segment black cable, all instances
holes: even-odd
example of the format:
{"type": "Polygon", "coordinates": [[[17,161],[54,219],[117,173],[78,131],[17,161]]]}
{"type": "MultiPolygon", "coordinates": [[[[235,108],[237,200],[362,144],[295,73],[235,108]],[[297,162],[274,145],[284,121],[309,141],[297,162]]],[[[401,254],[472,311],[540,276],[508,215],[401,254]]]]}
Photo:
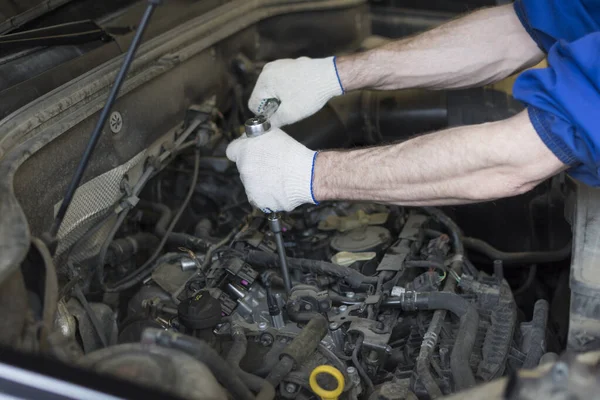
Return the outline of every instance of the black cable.
{"type": "Polygon", "coordinates": [[[367,397],[374,392],[374,386],[371,379],[367,374],[362,365],[358,359],[358,355],[361,349],[365,337],[361,334],[357,339],[356,344],[355,342],[355,347],[352,353],[352,361],[360,376],[362,378],[368,389],[367,397]]]}
{"type": "Polygon", "coordinates": [[[89,304],[82,291],[79,285],[75,284],[73,288],[73,293],[75,297],[79,302],[82,306],[88,315],[90,321],[103,347],[108,347],[109,344],[104,331],[103,332],[102,326],[95,313],[89,304]]]}
{"type": "Polygon", "coordinates": [[[137,51],[141,43],[143,35],[148,25],[154,11],[156,7],[160,4],[161,0],[148,0],[148,5],[141,20],[122,65],[118,73],[107,100],[85,150],[70,183],[55,219],[50,230],[50,240],[55,239],[76,191],[80,184],[86,169],[103,130],[122,85],[126,78],[137,51]]]}
{"type": "Polygon", "coordinates": [[[449,217],[445,213],[438,209],[433,207],[423,207],[423,210],[448,229],[449,236],[451,237],[454,250],[455,254],[462,256],[464,255],[463,235],[461,230],[455,222],[449,217]]]}
{"type": "Polygon", "coordinates": [[[517,296],[522,294],[528,290],[533,283],[536,277],[537,271],[537,264],[536,266],[535,264],[530,267],[527,279],[526,280],[521,286],[514,290],[513,291],[513,296],[517,296]]]}
{"type": "MultiPolygon", "coordinates": [[[[182,204],[167,229],[166,234],[162,238],[154,253],[143,265],[111,287],[107,286],[103,281],[104,265],[103,259],[98,265],[99,276],[102,287],[105,292],[119,292],[130,288],[144,280],[153,270],[157,265],[154,261],[160,254],[168,239],[170,234],[186,209],[194,193],[198,179],[200,166],[200,154],[199,149],[196,149],[195,154],[194,173],[191,180],[190,187],[182,204]]],[[[125,213],[120,214],[124,215],[125,213]]]]}
{"type": "Polygon", "coordinates": [[[570,256],[572,248],[572,243],[571,241],[561,249],[549,251],[511,252],[504,252],[495,248],[488,243],[480,239],[465,237],[463,239],[465,247],[482,254],[493,260],[502,260],[504,266],[508,266],[524,264],[538,264],[556,262],[565,260],[570,256]]]}

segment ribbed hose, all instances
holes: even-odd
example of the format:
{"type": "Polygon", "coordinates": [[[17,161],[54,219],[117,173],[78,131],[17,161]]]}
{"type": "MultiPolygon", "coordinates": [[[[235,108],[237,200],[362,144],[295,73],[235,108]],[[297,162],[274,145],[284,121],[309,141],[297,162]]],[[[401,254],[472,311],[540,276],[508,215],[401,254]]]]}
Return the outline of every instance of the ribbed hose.
{"type": "MultiPolygon", "coordinates": [[[[306,359],[315,352],[321,341],[328,332],[328,325],[327,321],[324,317],[320,316],[312,319],[307,324],[287,347],[283,351],[278,362],[266,378],[266,381],[271,384],[273,388],[277,387],[290,372],[297,366],[303,364],[306,359]]],[[[257,399],[264,400],[272,400],[273,397],[269,397],[267,393],[267,387],[258,394],[257,399]]]]}

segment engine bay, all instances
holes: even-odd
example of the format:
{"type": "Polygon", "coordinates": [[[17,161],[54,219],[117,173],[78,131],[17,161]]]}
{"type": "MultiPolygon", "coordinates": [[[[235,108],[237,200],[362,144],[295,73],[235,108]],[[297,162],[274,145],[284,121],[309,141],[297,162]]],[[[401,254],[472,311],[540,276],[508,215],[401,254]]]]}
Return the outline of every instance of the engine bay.
{"type": "MultiPolygon", "coordinates": [[[[182,368],[139,361],[157,355],[141,350],[139,346],[159,346],[165,352],[185,353],[208,365],[218,382],[235,398],[262,398],[314,399],[310,378],[316,367],[329,366],[343,374],[341,381],[324,372],[320,383],[327,391],[342,386],[344,399],[376,399],[439,398],[538,364],[548,350],[550,304],[544,298],[536,301],[528,319],[514,299],[532,286],[531,279],[513,290],[505,277],[505,267],[562,261],[570,255],[570,245],[556,252],[502,253],[481,240],[464,236],[460,227],[443,211],[433,207],[413,208],[363,203],[331,202],[302,207],[279,217],[291,285],[288,291],[271,224],[273,216],[255,209],[248,203],[236,169],[222,155],[232,133],[224,131],[221,113],[209,104],[195,109],[188,120],[169,135],[174,146],[151,146],[158,151],[146,162],[130,168],[118,185],[121,198],[112,212],[94,213],[63,230],[62,244],[54,258],[63,281],[55,325],[60,335],[51,339],[60,343],[69,342],[75,350],[62,357],[95,370],[127,378],[189,398],[207,398],[206,390],[192,390],[197,384],[177,385],[182,368]],[[219,358],[220,369],[206,360],[207,353],[219,358]],[[149,380],[142,376],[165,376],[175,374],[178,378],[149,380]],[[275,392],[263,393],[266,386],[275,392]],[[128,182],[139,176],[134,186],[128,182]]],[[[106,176],[99,176],[85,185],[98,191],[106,176]]]]}
{"type": "MultiPolygon", "coordinates": [[[[116,57],[33,104],[29,113],[14,113],[0,123],[10,133],[0,139],[0,207],[7,217],[0,221],[3,254],[0,260],[5,326],[0,331],[0,344],[32,354],[41,354],[79,371],[117,379],[119,396],[134,398],[145,396],[121,394],[127,382],[149,390],[149,397],[199,399],[358,399],[363,400],[515,398],[540,399],[540,386],[551,394],[564,389],[569,393],[590,391],[597,385],[579,361],[559,356],[567,349],[586,351],[597,349],[595,288],[580,277],[571,252],[596,252],[580,244],[598,203],[593,191],[577,187],[561,174],[522,196],[481,204],[446,208],[402,206],[338,201],[300,207],[289,213],[267,214],[249,204],[236,167],[224,156],[227,145],[242,134],[245,120],[253,116],[245,105],[264,63],[277,58],[358,52],[383,39],[369,36],[371,17],[377,32],[414,32],[442,22],[448,15],[402,12],[381,2],[372,7],[360,0],[268,1],[236,1],[196,3],[194,17],[154,37],[141,51],[110,114],[95,154],[53,241],[43,239],[65,200],[64,194],[121,61],[116,57]],[[587,284],[578,289],[570,310],[569,276],[587,284]]],[[[311,149],[347,148],[388,143],[448,127],[494,121],[517,114],[523,106],[503,91],[487,88],[456,91],[356,91],[333,99],[315,115],[283,129],[311,149]]],[[[176,16],[192,8],[175,2],[165,5],[176,16]]]]}

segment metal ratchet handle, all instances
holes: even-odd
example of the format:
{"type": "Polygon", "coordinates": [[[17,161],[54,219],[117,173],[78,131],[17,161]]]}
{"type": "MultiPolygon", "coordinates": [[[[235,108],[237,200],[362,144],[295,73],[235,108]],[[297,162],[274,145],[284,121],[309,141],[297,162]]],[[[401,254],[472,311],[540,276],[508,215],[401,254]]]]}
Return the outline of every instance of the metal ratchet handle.
{"type": "Polygon", "coordinates": [[[273,114],[277,111],[281,103],[278,99],[274,98],[270,98],[265,101],[260,112],[255,117],[248,119],[245,123],[245,131],[247,136],[251,138],[260,136],[265,133],[269,131],[271,127],[269,120],[273,114]]]}
{"type": "Polygon", "coordinates": [[[259,113],[259,115],[265,116],[264,117],[268,120],[269,120],[279,107],[281,103],[280,99],[274,98],[270,98],[266,100],[264,105],[259,113]]]}

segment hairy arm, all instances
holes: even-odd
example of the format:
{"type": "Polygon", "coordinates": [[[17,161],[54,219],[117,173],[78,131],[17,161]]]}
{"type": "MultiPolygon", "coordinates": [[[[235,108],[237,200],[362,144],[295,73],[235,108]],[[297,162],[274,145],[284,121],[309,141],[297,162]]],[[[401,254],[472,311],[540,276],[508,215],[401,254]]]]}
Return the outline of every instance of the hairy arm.
{"type": "Polygon", "coordinates": [[[514,117],[503,121],[479,125],[461,127],[422,136],[398,144],[347,151],[326,151],[318,154],[315,164],[313,185],[314,195],[317,201],[334,200],[366,200],[403,205],[437,205],[462,204],[492,200],[517,195],[530,190],[543,180],[567,168],[543,143],[530,122],[526,111],[514,117]]]}
{"type": "Polygon", "coordinates": [[[337,67],[341,82],[346,91],[365,88],[384,90],[412,88],[443,89],[450,88],[464,88],[483,85],[498,81],[518,71],[536,64],[542,60],[544,55],[522,25],[515,13],[513,6],[509,5],[481,10],[411,38],[396,41],[366,52],[337,58],[337,67]]]}

